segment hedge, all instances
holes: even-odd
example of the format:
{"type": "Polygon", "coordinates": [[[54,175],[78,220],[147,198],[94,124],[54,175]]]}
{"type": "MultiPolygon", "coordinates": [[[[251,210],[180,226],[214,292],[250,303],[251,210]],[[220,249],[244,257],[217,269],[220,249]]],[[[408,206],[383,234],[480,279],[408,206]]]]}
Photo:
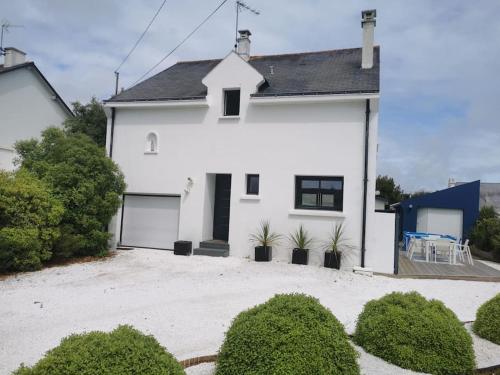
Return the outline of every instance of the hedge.
{"type": "Polygon", "coordinates": [[[120,326],[110,333],[106,333],[98,331],[82,334],[75,334],[63,339],[59,346],[47,352],[44,358],[31,368],[22,365],[13,375],[181,375],[186,374],[178,361],[158,343],[154,337],[145,335],[129,326],[120,326]]]}
{"type": "Polygon", "coordinates": [[[51,258],[53,245],[60,234],[58,226],[64,211],[63,205],[53,197],[48,186],[23,169],[15,173],[0,171],[0,271],[29,271],[41,268],[43,262],[51,258]]]}
{"type": "Polygon", "coordinates": [[[41,140],[34,139],[16,142],[15,149],[19,156],[17,163],[49,185],[55,197],[61,201],[64,206],[65,210],[61,223],[61,236],[53,248],[54,256],[63,257],[94,255],[104,255],[108,250],[108,244],[109,236],[106,227],[119,208],[125,187],[124,178],[117,165],[111,159],[106,156],[104,149],[96,144],[87,136],[83,134],[67,134],[61,129],[52,127],[43,131],[41,140]]]}
{"type": "Polygon", "coordinates": [[[468,374],[472,372],[475,366],[475,360],[471,337],[453,312],[441,302],[436,300],[427,300],[419,294],[414,292],[404,294],[396,292],[387,295],[378,300],[373,300],[367,303],[359,317],[354,337],[354,341],[368,352],[400,367],[426,373],[444,375],[468,374]]]}
{"type": "Polygon", "coordinates": [[[342,325],[329,310],[324,307],[314,298],[299,294],[277,295],[265,303],[252,308],[239,314],[234,320],[226,335],[225,340],[220,350],[215,375],[241,375],[248,374],[257,375],[342,374],[359,374],[359,368],[356,361],[357,355],[350,343],[342,325]]]}
{"type": "Polygon", "coordinates": [[[500,293],[493,298],[481,305],[476,314],[476,319],[473,325],[473,330],[477,335],[494,343],[500,345],[500,293]]]}

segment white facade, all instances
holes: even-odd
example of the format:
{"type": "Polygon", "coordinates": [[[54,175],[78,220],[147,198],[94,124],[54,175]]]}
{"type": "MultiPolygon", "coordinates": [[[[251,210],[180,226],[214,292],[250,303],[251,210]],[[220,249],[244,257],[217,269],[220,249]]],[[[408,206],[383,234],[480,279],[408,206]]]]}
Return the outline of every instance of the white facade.
{"type": "MultiPolygon", "coordinates": [[[[366,266],[371,268],[369,253],[378,251],[376,244],[372,241],[375,222],[375,184],[379,94],[353,95],[330,95],[295,97],[251,98],[265,78],[235,53],[231,53],[202,80],[208,91],[206,99],[187,101],[120,103],[109,102],[106,106],[115,108],[112,153],[112,159],[119,164],[126,178],[127,192],[180,196],[178,239],[192,241],[195,248],[200,241],[212,239],[214,186],[215,174],[232,174],[230,206],[229,243],[231,256],[248,257],[253,258],[253,246],[249,241],[249,234],[257,229],[261,220],[269,219],[274,230],[286,236],[302,223],[317,241],[311,248],[309,264],[321,264],[323,260],[322,244],[335,223],[344,222],[347,236],[355,249],[345,262],[344,267],[359,265],[362,227],[365,118],[366,100],[371,102],[368,174],[366,266]],[[295,176],[340,176],[344,178],[343,211],[295,210],[295,176]],[[235,88],[241,89],[240,116],[223,117],[223,91],[235,88]],[[255,197],[246,195],[246,174],[260,174],[259,194],[255,197]],[[157,136],[157,152],[149,152],[146,147],[150,133],[157,136]]],[[[290,261],[292,246],[285,238],[273,250],[274,259],[290,261]]],[[[114,245],[120,240],[121,211],[113,221],[114,245]]],[[[111,117],[108,109],[108,152],[111,138],[111,117]]],[[[373,263],[382,272],[388,271],[388,266],[373,263]]]]}
{"type": "Polygon", "coordinates": [[[40,137],[40,132],[49,126],[59,126],[71,113],[62,104],[53,91],[35,69],[32,64],[21,68],[0,73],[0,169],[12,170],[14,167],[12,163],[14,156],[14,143],[19,140],[28,139],[34,137],[40,137]]]}

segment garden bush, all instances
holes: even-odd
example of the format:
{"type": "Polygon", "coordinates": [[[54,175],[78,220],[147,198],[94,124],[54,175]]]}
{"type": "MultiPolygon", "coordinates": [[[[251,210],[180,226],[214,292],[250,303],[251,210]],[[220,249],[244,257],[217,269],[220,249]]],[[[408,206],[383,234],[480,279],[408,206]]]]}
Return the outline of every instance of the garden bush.
{"type": "Polygon", "coordinates": [[[422,296],[415,292],[403,294],[395,292],[387,295],[378,300],[373,300],[367,303],[359,317],[354,337],[355,342],[368,352],[400,367],[426,373],[444,375],[471,374],[474,368],[475,360],[471,337],[453,312],[441,302],[436,300],[427,300],[422,296]]]}
{"type": "Polygon", "coordinates": [[[125,188],[124,178],[117,165],[105,155],[105,150],[83,134],[67,134],[59,128],[49,128],[42,132],[42,139],[38,141],[34,139],[18,142],[15,149],[19,155],[18,163],[49,185],[55,197],[61,201],[66,209],[61,224],[61,237],[55,244],[53,251],[56,257],[65,257],[87,255],[100,255],[107,252],[109,236],[105,228],[119,207],[121,196],[125,188]]]}
{"type": "Polygon", "coordinates": [[[12,375],[181,375],[185,373],[182,367],[173,356],[160,345],[153,336],[145,335],[129,326],[120,326],[110,333],[106,333],[97,331],[83,334],[72,335],[63,339],[59,346],[47,352],[44,358],[30,368],[23,365],[12,375]]]}
{"type": "Polygon", "coordinates": [[[478,310],[476,314],[476,319],[473,325],[473,331],[479,336],[497,344],[500,345],[500,293],[493,298],[483,304],[478,310]]]}
{"type": "Polygon", "coordinates": [[[49,259],[52,254],[51,250],[54,242],[59,236],[58,226],[64,211],[62,204],[52,196],[48,186],[24,170],[13,173],[0,171],[0,272],[11,271],[27,271],[41,268],[43,262],[49,259]]]}
{"type": "Polygon", "coordinates": [[[250,374],[254,375],[339,374],[359,374],[359,368],[356,361],[357,354],[349,342],[343,327],[331,312],[320,304],[315,298],[298,294],[277,295],[266,302],[241,313],[236,317],[226,335],[225,340],[220,350],[216,370],[216,375],[250,374]]]}

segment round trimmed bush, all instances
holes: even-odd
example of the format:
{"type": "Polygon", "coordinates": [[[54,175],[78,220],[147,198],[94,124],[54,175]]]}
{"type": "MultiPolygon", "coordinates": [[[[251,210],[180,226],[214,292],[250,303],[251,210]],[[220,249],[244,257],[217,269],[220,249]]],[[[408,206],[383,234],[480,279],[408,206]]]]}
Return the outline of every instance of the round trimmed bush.
{"type": "Polygon", "coordinates": [[[98,331],[82,334],[76,334],[64,338],[59,346],[47,352],[44,358],[31,368],[22,365],[13,375],[186,375],[178,361],[160,345],[153,336],[145,335],[129,326],[120,326],[113,331],[108,333],[98,331]]]}
{"type": "Polygon", "coordinates": [[[475,360],[471,337],[453,312],[441,302],[436,300],[427,300],[419,294],[414,292],[404,294],[396,292],[367,303],[358,319],[354,340],[368,352],[400,367],[426,373],[443,375],[470,374],[474,368],[475,360]]]}
{"type": "Polygon", "coordinates": [[[236,317],[226,335],[225,340],[220,350],[215,375],[243,375],[248,374],[261,375],[336,374],[359,374],[359,368],[356,360],[357,354],[349,342],[343,327],[331,312],[320,304],[315,298],[299,294],[277,295],[266,302],[241,313],[236,317]]]}
{"type": "Polygon", "coordinates": [[[481,305],[476,314],[476,319],[473,325],[473,330],[477,335],[494,343],[500,345],[500,293],[493,298],[481,305]]]}

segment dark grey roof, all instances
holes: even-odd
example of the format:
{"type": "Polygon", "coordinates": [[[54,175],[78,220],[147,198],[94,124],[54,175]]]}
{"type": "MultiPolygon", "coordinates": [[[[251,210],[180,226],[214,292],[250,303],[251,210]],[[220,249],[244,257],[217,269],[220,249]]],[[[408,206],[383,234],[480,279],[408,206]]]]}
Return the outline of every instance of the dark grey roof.
{"type": "Polygon", "coordinates": [[[70,116],[74,116],[72,111],[57,92],[46,78],[37,67],[34,62],[30,61],[18,64],[5,68],[4,65],[0,65],[0,74],[2,74],[24,68],[32,68],[40,77],[46,84],[51,91],[53,92],[57,99],[70,116]]]}
{"type": "MultiPolygon", "coordinates": [[[[379,47],[375,47],[374,56],[374,66],[370,69],[361,69],[361,48],[291,54],[260,56],[252,56],[248,62],[263,75],[266,81],[253,96],[317,95],[326,94],[379,93],[380,52],[379,47]]],[[[196,61],[178,62],[169,68],[113,97],[108,101],[138,101],[161,100],[175,100],[205,98],[208,89],[200,81],[222,60],[218,59],[196,61]]]]}

